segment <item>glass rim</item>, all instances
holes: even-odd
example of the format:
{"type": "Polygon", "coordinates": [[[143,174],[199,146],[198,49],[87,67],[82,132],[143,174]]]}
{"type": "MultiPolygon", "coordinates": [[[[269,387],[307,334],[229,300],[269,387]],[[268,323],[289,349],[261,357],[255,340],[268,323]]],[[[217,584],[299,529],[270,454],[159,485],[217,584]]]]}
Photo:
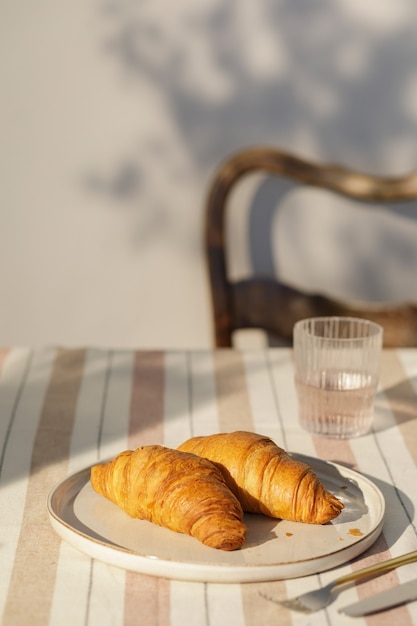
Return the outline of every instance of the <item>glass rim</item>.
{"type": "Polygon", "coordinates": [[[376,322],[365,318],[361,318],[353,316],[319,316],[315,317],[304,318],[295,322],[293,329],[293,334],[302,329],[307,337],[316,339],[322,341],[328,341],[332,342],[336,341],[341,342],[361,342],[380,337],[382,339],[384,330],[382,326],[376,322]],[[331,337],[315,334],[309,325],[316,322],[330,323],[335,321],[340,321],[353,322],[364,327],[372,328],[372,332],[365,336],[341,337],[335,336],[331,337]]]}

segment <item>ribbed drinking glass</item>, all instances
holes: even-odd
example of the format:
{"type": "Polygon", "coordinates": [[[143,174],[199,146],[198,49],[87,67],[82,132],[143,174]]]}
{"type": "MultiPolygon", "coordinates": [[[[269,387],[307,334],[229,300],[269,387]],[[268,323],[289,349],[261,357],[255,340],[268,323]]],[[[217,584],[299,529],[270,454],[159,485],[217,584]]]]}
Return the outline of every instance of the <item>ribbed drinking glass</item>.
{"type": "Polygon", "coordinates": [[[293,334],[295,373],[295,382],[298,399],[300,424],[309,432],[336,438],[345,438],[363,435],[371,429],[373,422],[375,397],[379,380],[383,333],[382,326],[368,320],[351,317],[316,317],[302,320],[295,324],[293,334]]]}

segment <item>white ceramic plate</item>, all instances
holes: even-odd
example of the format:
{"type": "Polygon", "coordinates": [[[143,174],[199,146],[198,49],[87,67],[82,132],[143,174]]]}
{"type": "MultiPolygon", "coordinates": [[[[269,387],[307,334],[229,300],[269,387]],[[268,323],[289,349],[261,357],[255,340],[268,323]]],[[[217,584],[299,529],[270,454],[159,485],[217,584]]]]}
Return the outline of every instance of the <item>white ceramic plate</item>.
{"type": "Polygon", "coordinates": [[[51,523],[56,532],[70,544],[91,557],[122,568],[151,575],[180,580],[229,583],[264,581],[300,577],[335,567],[359,555],[375,542],[382,529],[385,511],[384,497],[373,482],[356,472],[339,465],[300,455],[291,455],[310,465],[329,490],[344,502],[345,508],[335,521],[321,526],[282,521],[256,515],[244,515],[248,530],[246,544],[239,551],[227,552],[207,547],[194,538],[174,532],[145,521],[130,518],[111,502],[95,493],[89,482],[90,468],[74,474],[56,486],[48,497],[48,510],[51,523]]]}

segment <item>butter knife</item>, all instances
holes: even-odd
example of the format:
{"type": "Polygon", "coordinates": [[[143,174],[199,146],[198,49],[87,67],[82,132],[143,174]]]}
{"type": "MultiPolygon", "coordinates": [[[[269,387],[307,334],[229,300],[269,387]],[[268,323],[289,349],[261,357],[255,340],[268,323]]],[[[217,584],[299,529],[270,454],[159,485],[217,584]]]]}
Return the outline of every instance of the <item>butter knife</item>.
{"type": "Polygon", "coordinates": [[[355,617],[363,616],[400,605],[400,604],[417,599],[417,579],[401,584],[393,588],[352,604],[340,609],[339,612],[355,617]]]}

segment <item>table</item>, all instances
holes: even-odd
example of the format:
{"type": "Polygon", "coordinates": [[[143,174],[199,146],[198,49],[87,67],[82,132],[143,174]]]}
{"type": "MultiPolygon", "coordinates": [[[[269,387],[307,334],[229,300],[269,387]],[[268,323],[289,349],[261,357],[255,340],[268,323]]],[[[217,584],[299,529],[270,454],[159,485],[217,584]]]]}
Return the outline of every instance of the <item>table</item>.
{"type": "MultiPolygon", "coordinates": [[[[417,350],[384,350],[374,432],[361,438],[341,441],[309,436],[296,422],[297,405],[292,377],[292,356],[291,349],[190,351],[153,351],[51,347],[33,350],[23,347],[0,349],[0,614],[6,626],[27,624],[96,625],[181,626],[186,622],[194,626],[224,624],[230,626],[348,624],[356,620],[337,613],[339,607],[417,576],[417,563],[345,589],[327,609],[308,616],[291,612],[259,595],[261,591],[275,597],[290,596],[326,583],[338,575],[417,548],[417,350]],[[126,570],[92,559],[59,539],[48,519],[46,501],[51,488],[70,474],[127,448],[156,443],[174,447],[192,435],[237,430],[253,430],[270,436],[285,449],[350,466],[372,479],[384,495],[388,509],[383,531],[374,545],[354,561],[322,573],[289,580],[239,584],[172,581],[126,570]]],[[[356,624],[417,625],[417,601],[364,619],[357,617],[356,624]]]]}

